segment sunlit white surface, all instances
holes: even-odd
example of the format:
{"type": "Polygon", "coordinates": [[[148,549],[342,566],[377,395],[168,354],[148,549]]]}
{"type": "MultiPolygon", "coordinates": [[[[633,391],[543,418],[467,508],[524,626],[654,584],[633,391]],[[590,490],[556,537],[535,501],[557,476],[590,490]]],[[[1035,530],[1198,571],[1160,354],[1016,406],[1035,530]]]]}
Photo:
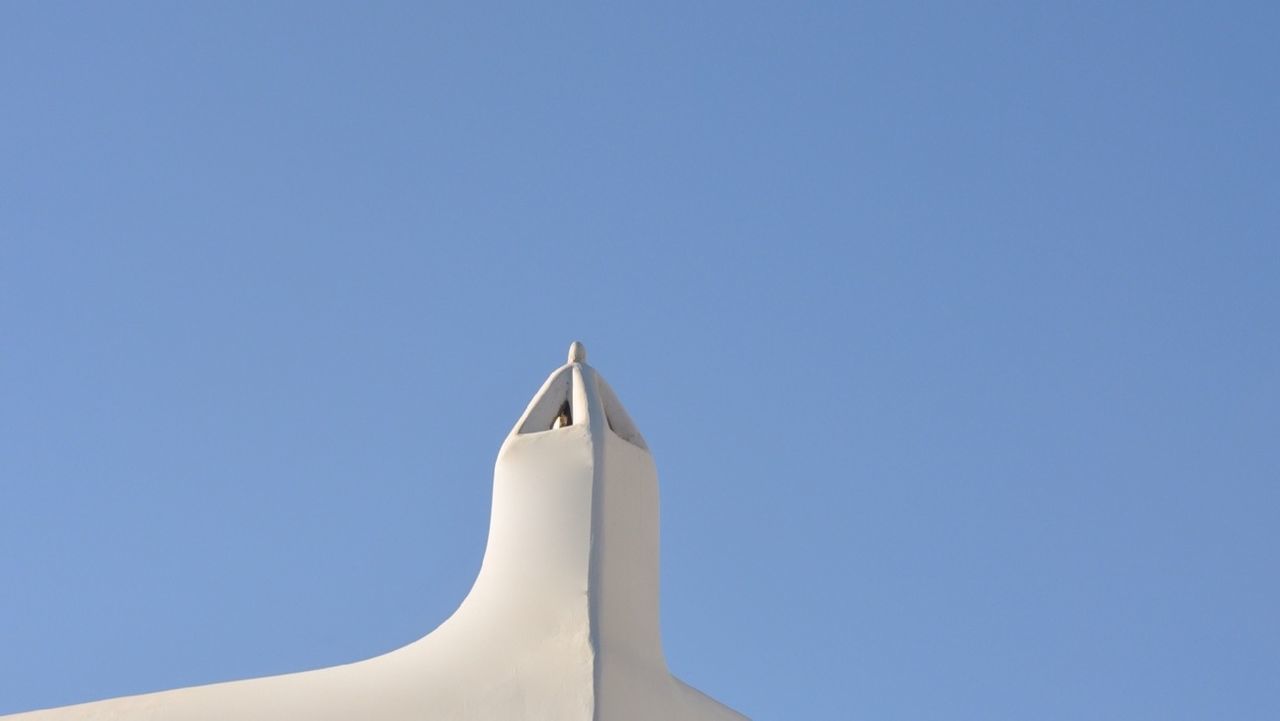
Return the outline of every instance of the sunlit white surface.
{"type": "Polygon", "coordinates": [[[569,350],[569,363],[552,372],[502,445],[496,465],[490,534],[481,570],[470,593],[451,617],[424,638],[385,655],[357,663],[303,673],[195,687],[6,716],[10,721],[113,719],[183,721],[253,721],[275,719],[400,721],[414,719],[665,720],[740,719],[745,718],[670,675],[661,648],[658,608],[658,500],[656,470],[646,444],[609,385],[586,362],[586,350],[576,341],[569,350]]]}

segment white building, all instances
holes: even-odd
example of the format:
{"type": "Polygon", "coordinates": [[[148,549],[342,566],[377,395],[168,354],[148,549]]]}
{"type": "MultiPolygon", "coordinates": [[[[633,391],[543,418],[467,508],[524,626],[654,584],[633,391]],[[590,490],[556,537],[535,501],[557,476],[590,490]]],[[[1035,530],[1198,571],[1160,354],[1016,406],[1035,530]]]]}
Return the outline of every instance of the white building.
{"type": "Polygon", "coordinates": [[[454,614],[427,636],[396,651],[365,661],[303,673],[180,689],[1,717],[6,721],[289,721],[696,721],[746,718],[673,677],[667,669],[661,645],[658,610],[658,499],[656,470],[647,446],[609,385],[585,361],[585,350],[574,342],[567,364],[551,373],[503,444],[496,463],[490,532],[483,563],[472,590],[454,614]]]}

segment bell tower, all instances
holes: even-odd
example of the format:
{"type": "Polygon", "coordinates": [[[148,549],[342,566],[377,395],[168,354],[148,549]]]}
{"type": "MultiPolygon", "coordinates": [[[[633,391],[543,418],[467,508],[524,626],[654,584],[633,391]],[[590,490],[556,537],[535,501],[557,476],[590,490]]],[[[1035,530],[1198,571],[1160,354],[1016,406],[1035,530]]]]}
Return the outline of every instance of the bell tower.
{"type": "Polygon", "coordinates": [[[549,375],[503,443],[495,464],[492,512],[485,555],[473,587],[457,610],[430,634],[396,651],[366,661],[314,671],[142,695],[4,717],[5,721],[86,721],[102,718],[136,721],[738,721],[746,718],[670,675],[661,646],[659,615],[659,504],[656,468],[645,441],[607,381],[586,362],[586,349],[575,341],[564,364],[549,375]]]}

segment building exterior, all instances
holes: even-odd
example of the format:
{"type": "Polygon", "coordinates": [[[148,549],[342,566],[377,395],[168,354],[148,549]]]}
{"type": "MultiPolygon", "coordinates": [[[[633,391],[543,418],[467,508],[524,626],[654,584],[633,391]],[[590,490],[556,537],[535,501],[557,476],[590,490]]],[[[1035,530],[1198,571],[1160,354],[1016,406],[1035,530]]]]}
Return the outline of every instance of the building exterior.
{"type": "Polygon", "coordinates": [[[673,677],[667,669],[661,644],[658,616],[658,500],[656,468],[645,442],[605,380],[586,361],[585,349],[574,342],[567,363],[549,376],[502,445],[496,464],[490,532],[482,566],[471,591],[453,615],[427,636],[396,651],[365,661],[303,673],[194,687],[6,716],[3,721],[287,721],[687,721],[740,720],[746,718],[673,677]]]}

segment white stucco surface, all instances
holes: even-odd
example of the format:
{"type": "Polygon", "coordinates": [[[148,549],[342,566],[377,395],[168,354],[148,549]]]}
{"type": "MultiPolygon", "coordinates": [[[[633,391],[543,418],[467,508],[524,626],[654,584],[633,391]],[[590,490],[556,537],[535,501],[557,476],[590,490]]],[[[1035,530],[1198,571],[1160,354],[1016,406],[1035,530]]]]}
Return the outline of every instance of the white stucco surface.
{"type": "Polygon", "coordinates": [[[490,532],[482,567],[468,596],[454,614],[427,636],[391,653],[361,662],[309,672],[174,690],[0,717],[6,721],[84,721],[104,719],[127,721],[424,721],[428,720],[687,721],[742,719],[746,718],[673,677],[667,670],[661,644],[658,613],[658,495],[656,469],[644,441],[609,386],[586,362],[586,350],[575,342],[567,363],[550,375],[503,444],[496,463],[490,532]]]}

